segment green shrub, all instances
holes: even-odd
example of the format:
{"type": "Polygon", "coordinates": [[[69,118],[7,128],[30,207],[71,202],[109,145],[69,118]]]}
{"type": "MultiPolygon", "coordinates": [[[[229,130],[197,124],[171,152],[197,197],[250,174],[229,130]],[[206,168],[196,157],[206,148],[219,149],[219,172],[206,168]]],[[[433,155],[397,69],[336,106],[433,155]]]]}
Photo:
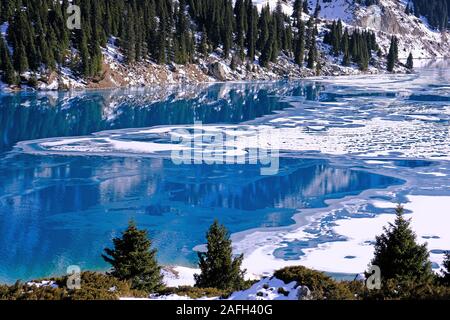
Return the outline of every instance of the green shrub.
{"type": "MultiPolygon", "coordinates": [[[[18,282],[14,285],[10,286],[0,286],[0,299],[5,300],[116,300],[122,297],[144,297],[148,295],[144,292],[131,289],[131,284],[126,281],[122,281],[110,276],[104,274],[91,272],[85,272],[81,274],[81,288],[78,290],[69,290],[66,285],[68,277],[54,278],[49,280],[54,281],[58,286],[56,289],[49,286],[43,286],[39,287],[18,282]]],[[[41,280],[35,282],[40,284],[41,280]]]]}
{"type": "Polygon", "coordinates": [[[227,297],[232,293],[230,292],[213,288],[202,288],[187,286],[181,286],[176,288],[166,288],[158,292],[158,294],[163,295],[168,295],[175,294],[183,297],[184,296],[188,297],[192,299],[197,299],[205,297],[211,298],[214,297],[227,297]]]}
{"type": "Polygon", "coordinates": [[[290,292],[286,290],[282,287],[279,287],[277,291],[279,295],[280,294],[281,294],[287,297],[288,296],[290,292]]]}
{"type": "Polygon", "coordinates": [[[308,286],[314,299],[323,300],[327,299],[330,300],[352,300],[356,298],[354,293],[352,293],[347,282],[338,282],[321,272],[309,269],[302,266],[296,266],[292,267],[289,267],[276,271],[274,275],[277,278],[287,283],[295,281],[300,285],[308,286]]]}
{"type": "Polygon", "coordinates": [[[390,279],[385,282],[380,290],[367,291],[363,298],[369,300],[446,300],[450,299],[450,288],[434,282],[426,282],[418,283],[412,280],[406,281],[401,281],[390,279]]]}

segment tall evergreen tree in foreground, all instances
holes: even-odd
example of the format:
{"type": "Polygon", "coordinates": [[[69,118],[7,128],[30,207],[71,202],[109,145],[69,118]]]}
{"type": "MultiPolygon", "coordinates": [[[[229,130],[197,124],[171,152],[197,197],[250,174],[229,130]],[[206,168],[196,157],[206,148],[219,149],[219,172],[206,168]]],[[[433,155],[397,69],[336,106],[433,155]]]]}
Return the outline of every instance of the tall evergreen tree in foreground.
{"type": "Polygon", "coordinates": [[[414,67],[413,58],[412,53],[410,53],[407,59],[406,66],[409,70],[412,70],[414,67]]]}
{"type": "Polygon", "coordinates": [[[447,251],[445,256],[444,265],[443,263],[444,268],[442,271],[443,275],[442,280],[443,284],[447,286],[450,286],[450,251],[447,251]]]}
{"type": "Polygon", "coordinates": [[[240,270],[243,259],[243,254],[233,259],[232,244],[227,229],[216,220],[207,233],[207,253],[199,253],[199,267],[201,271],[200,275],[195,275],[196,286],[202,288],[215,288],[223,290],[239,290],[243,287],[245,271],[240,270]]]}
{"type": "Polygon", "coordinates": [[[131,281],[132,289],[142,290],[149,292],[153,292],[163,287],[161,269],[156,260],[156,250],[152,248],[152,242],[148,239],[148,234],[146,230],[139,230],[134,222],[130,221],[129,225],[126,231],[122,233],[122,237],[113,239],[114,249],[105,248],[105,254],[101,256],[108,263],[112,265],[111,275],[121,280],[131,281]]]}
{"type": "Polygon", "coordinates": [[[382,281],[394,280],[398,283],[405,281],[411,281],[417,284],[429,282],[433,277],[433,274],[426,244],[420,246],[416,241],[416,236],[410,227],[410,220],[404,219],[404,211],[403,207],[399,205],[396,209],[396,219],[394,223],[384,228],[384,233],[376,238],[375,251],[375,256],[371,264],[378,266],[381,270],[382,281]]]}

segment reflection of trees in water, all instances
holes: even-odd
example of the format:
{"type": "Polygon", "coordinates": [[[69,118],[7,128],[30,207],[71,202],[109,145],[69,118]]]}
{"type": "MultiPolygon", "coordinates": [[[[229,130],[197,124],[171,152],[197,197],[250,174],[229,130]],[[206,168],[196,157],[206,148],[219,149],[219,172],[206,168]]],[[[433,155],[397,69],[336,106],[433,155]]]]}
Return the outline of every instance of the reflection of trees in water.
{"type": "Polygon", "coordinates": [[[81,93],[23,93],[0,96],[0,151],[8,149],[20,141],[52,137],[85,135],[103,130],[162,125],[192,124],[196,119],[208,123],[237,123],[253,119],[290,106],[280,100],[279,96],[298,96],[313,100],[317,99],[320,89],[311,84],[293,83],[224,84],[193,86],[158,87],[141,89],[120,89],[108,91],[81,93]]]}
{"type": "Polygon", "coordinates": [[[344,193],[353,193],[377,186],[385,186],[393,183],[393,179],[384,176],[374,175],[359,171],[330,167],[322,161],[311,161],[306,165],[301,165],[294,162],[287,164],[282,169],[283,173],[277,176],[265,177],[259,176],[258,170],[245,177],[246,183],[239,183],[234,180],[245,180],[239,176],[242,172],[239,167],[223,168],[218,167],[206,168],[204,172],[197,172],[201,175],[196,181],[180,178],[177,182],[166,182],[164,187],[166,191],[177,190],[171,193],[171,200],[177,201],[196,206],[216,208],[226,208],[242,210],[255,210],[267,208],[287,208],[298,209],[306,206],[308,201],[329,196],[338,196],[344,193]],[[214,171],[219,171],[223,175],[215,179],[209,179],[214,171]]]}
{"type": "Polygon", "coordinates": [[[172,262],[176,259],[187,259],[192,253],[191,248],[203,240],[203,234],[214,214],[225,220],[236,232],[262,225],[276,226],[283,225],[291,216],[292,212],[283,208],[292,209],[322,205],[323,196],[341,196],[348,192],[356,192],[393,183],[393,179],[362,172],[330,167],[325,161],[317,160],[283,159],[279,176],[262,177],[258,166],[176,166],[170,160],[129,158],[91,157],[47,157],[17,154],[0,163],[0,242],[2,261],[6,261],[7,271],[24,277],[48,274],[62,272],[67,265],[86,262],[88,268],[97,267],[98,254],[109,242],[114,231],[122,229],[130,217],[136,217],[142,225],[152,231],[158,247],[167,261],[172,262]],[[52,269],[40,271],[44,266],[52,269]],[[186,252],[181,253],[185,245],[186,252]]]}

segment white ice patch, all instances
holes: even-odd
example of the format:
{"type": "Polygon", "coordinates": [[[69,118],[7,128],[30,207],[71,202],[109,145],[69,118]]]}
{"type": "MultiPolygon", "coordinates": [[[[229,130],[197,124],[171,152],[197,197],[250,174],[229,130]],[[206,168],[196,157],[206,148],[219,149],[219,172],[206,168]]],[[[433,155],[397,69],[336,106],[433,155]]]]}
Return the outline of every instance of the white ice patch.
{"type": "MultiPolygon", "coordinates": [[[[237,247],[245,247],[245,242],[261,243],[245,259],[244,266],[251,273],[255,275],[265,275],[283,267],[295,265],[302,265],[314,269],[328,272],[358,274],[366,270],[374,254],[374,245],[375,237],[383,232],[383,227],[395,221],[395,214],[381,214],[371,218],[357,218],[337,220],[332,231],[345,237],[347,241],[329,242],[320,244],[315,248],[303,249],[305,255],[296,260],[285,261],[274,257],[273,251],[280,247],[280,243],[295,240],[308,240],[312,236],[305,231],[305,226],[284,234],[272,235],[263,232],[248,234],[237,247]],[[272,239],[272,244],[265,242],[268,238],[272,239]]],[[[445,251],[450,251],[450,235],[447,230],[450,223],[450,213],[446,210],[450,205],[450,196],[408,196],[409,201],[404,208],[413,212],[405,217],[412,219],[411,227],[417,235],[417,242],[422,243],[427,243],[431,261],[438,265],[442,265],[445,251]]],[[[387,202],[375,201],[373,204],[379,207],[395,209],[396,204],[387,202]]]]}

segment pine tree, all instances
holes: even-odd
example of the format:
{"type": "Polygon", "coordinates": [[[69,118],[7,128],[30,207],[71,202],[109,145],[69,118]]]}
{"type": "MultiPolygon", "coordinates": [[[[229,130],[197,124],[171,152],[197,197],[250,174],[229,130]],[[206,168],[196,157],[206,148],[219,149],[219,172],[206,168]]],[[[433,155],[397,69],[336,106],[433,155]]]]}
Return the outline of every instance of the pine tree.
{"type": "Polygon", "coordinates": [[[177,21],[176,26],[176,33],[174,37],[175,41],[175,62],[179,64],[185,64],[189,61],[189,57],[188,50],[190,40],[189,31],[189,25],[188,20],[185,13],[186,9],[186,5],[185,0],[180,0],[179,5],[177,21]]]}
{"type": "Polygon", "coordinates": [[[209,230],[206,236],[207,240],[207,253],[199,253],[199,267],[202,273],[195,276],[196,286],[202,288],[217,288],[217,289],[234,291],[242,289],[245,271],[240,270],[243,259],[243,255],[233,259],[232,247],[232,243],[230,239],[229,234],[225,227],[216,220],[209,230]]]}
{"type": "Polygon", "coordinates": [[[134,15],[131,4],[129,5],[126,12],[127,18],[126,18],[128,22],[127,25],[126,30],[123,41],[124,43],[123,44],[125,51],[126,62],[129,64],[132,64],[136,62],[136,36],[135,32],[134,19],[133,20],[134,15]]]}
{"type": "Polygon", "coordinates": [[[409,70],[412,70],[414,67],[414,65],[412,53],[410,53],[407,59],[406,66],[409,70]]]}
{"type": "Polygon", "coordinates": [[[112,265],[111,275],[121,280],[131,281],[132,288],[139,290],[143,290],[147,292],[154,292],[163,286],[162,280],[161,269],[157,262],[156,257],[157,251],[151,248],[153,243],[148,239],[148,235],[147,231],[138,229],[133,221],[131,221],[126,231],[123,232],[121,237],[113,239],[114,249],[105,248],[105,254],[101,256],[108,263],[112,265]]]}
{"type": "Polygon", "coordinates": [[[259,36],[257,42],[257,49],[263,53],[270,35],[270,8],[267,6],[262,9],[260,17],[258,22],[259,36]]]}
{"type": "Polygon", "coordinates": [[[223,23],[221,25],[221,37],[223,42],[223,46],[224,58],[228,58],[233,44],[233,13],[232,4],[231,0],[225,0],[225,7],[224,9],[225,11],[223,23]]]}
{"type": "Polygon", "coordinates": [[[409,2],[407,4],[406,3],[405,14],[410,15],[411,13],[410,7],[410,3],[409,2]]]}
{"type": "Polygon", "coordinates": [[[317,0],[316,5],[314,12],[314,17],[317,18],[318,18],[321,10],[321,6],[320,5],[319,0],[317,0]]]}
{"type": "Polygon", "coordinates": [[[399,38],[395,37],[393,39],[393,46],[394,58],[394,62],[397,63],[398,61],[399,50],[398,45],[398,39],[399,38]]]}
{"type": "Polygon", "coordinates": [[[305,27],[304,22],[300,20],[298,28],[298,32],[296,40],[295,51],[295,55],[294,53],[295,58],[295,62],[299,65],[303,65],[305,53],[304,54],[305,48],[305,27]]]}
{"type": "Polygon", "coordinates": [[[317,53],[316,44],[315,34],[313,33],[310,44],[308,54],[307,67],[310,69],[314,69],[315,64],[316,60],[317,53]]]}
{"type": "Polygon", "coordinates": [[[444,268],[442,271],[443,276],[442,277],[442,281],[444,285],[449,286],[450,286],[450,251],[447,251],[445,256],[444,265],[443,263],[444,268]]]}
{"type": "Polygon", "coordinates": [[[280,51],[286,49],[286,40],[284,32],[285,32],[284,24],[284,20],[285,16],[283,10],[281,0],[278,0],[275,10],[273,14],[273,27],[275,32],[274,35],[274,44],[272,53],[272,57],[271,62],[275,62],[278,57],[280,51]]]}
{"type": "Polygon", "coordinates": [[[389,52],[387,58],[387,69],[390,73],[391,72],[394,70],[395,64],[397,60],[396,51],[396,42],[395,37],[392,37],[391,40],[389,52]]]}
{"type": "Polygon", "coordinates": [[[11,59],[9,52],[9,50],[3,37],[3,36],[0,35],[0,55],[2,67],[2,70],[4,70],[3,79],[7,84],[12,85],[17,84],[18,81],[17,76],[13,67],[11,59]]]}
{"type": "Polygon", "coordinates": [[[258,12],[256,7],[252,5],[251,1],[249,1],[247,12],[248,18],[248,27],[246,40],[247,42],[247,56],[252,63],[255,59],[256,50],[256,46],[258,31],[258,12]]]}
{"type": "Polygon", "coordinates": [[[360,70],[364,71],[368,69],[369,60],[369,56],[366,39],[362,38],[359,57],[359,63],[358,63],[360,70]]]}
{"type": "Polygon", "coordinates": [[[410,220],[404,219],[404,211],[403,207],[399,205],[396,209],[396,219],[393,224],[389,224],[388,228],[385,227],[382,235],[376,237],[375,254],[371,264],[378,266],[381,271],[382,281],[393,280],[400,283],[404,281],[412,281],[418,284],[427,282],[433,278],[433,274],[426,244],[422,245],[417,244],[416,240],[416,236],[410,227],[410,220]]]}
{"type": "Polygon", "coordinates": [[[167,41],[166,36],[167,38],[165,22],[164,20],[160,20],[159,25],[158,36],[158,40],[157,49],[158,47],[157,56],[157,60],[158,64],[165,64],[167,61],[167,55],[166,51],[167,47],[167,41]]]}
{"type": "Polygon", "coordinates": [[[236,0],[235,8],[234,13],[235,11],[236,20],[235,25],[236,23],[236,40],[237,50],[240,58],[243,59],[244,57],[244,46],[246,23],[246,14],[247,16],[244,0],[236,0]]]}
{"type": "Polygon", "coordinates": [[[293,8],[293,14],[292,16],[294,20],[296,26],[298,27],[300,22],[302,19],[303,1],[304,0],[295,0],[293,8]]]}
{"type": "Polygon", "coordinates": [[[308,1],[306,0],[303,2],[303,12],[308,15],[309,15],[308,1]]]}
{"type": "Polygon", "coordinates": [[[90,77],[92,72],[90,56],[87,42],[87,38],[86,33],[82,30],[80,49],[81,63],[81,71],[84,77],[90,77]]]}
{"type": "Polygon", "coordinates": [[[28,70],[29,64],[28,66],[28,61],[26,51],[24,45],[20,42],[17,46],[13,56],[14,62],[14,66],[16,70],[19,74],[21,74],[28,70]]]}
{"type": "Polygon", "coordinates": [[[342,40],[342,44],[341,44],[343,55],[343,59],[342,63],[344,66],[348,66],[350,63],[350,58],[349,39],[348,31],[349,30],[345,29],[342,40]]]}
{"type": "Polygon", "coordinates": [[[209,52],[209,45],[208,36],[205,27],[203,27],[202,35],[198,50],[203,56],[207,56],[207,55],[209,52]]]}
{"type": "Polygon", "coordinates": [[[272,54],[273,42],[273,37],[272,32],[271,32],[268,39],[267,40],[263,49],[260,57],[259,62],[262,67],[268,67],[272,54]]]}
{"type": "Polygon", "coordinates": [[[279,55],[280,46],[279,48],[280,40],[279,42],[278,22],[276,18],[274,13],[274,17],[272,19],[272,27],[270,31],[269,42],[271,44],[270,57],[270,61],[274,63],[276,62],[279,55]]]}

